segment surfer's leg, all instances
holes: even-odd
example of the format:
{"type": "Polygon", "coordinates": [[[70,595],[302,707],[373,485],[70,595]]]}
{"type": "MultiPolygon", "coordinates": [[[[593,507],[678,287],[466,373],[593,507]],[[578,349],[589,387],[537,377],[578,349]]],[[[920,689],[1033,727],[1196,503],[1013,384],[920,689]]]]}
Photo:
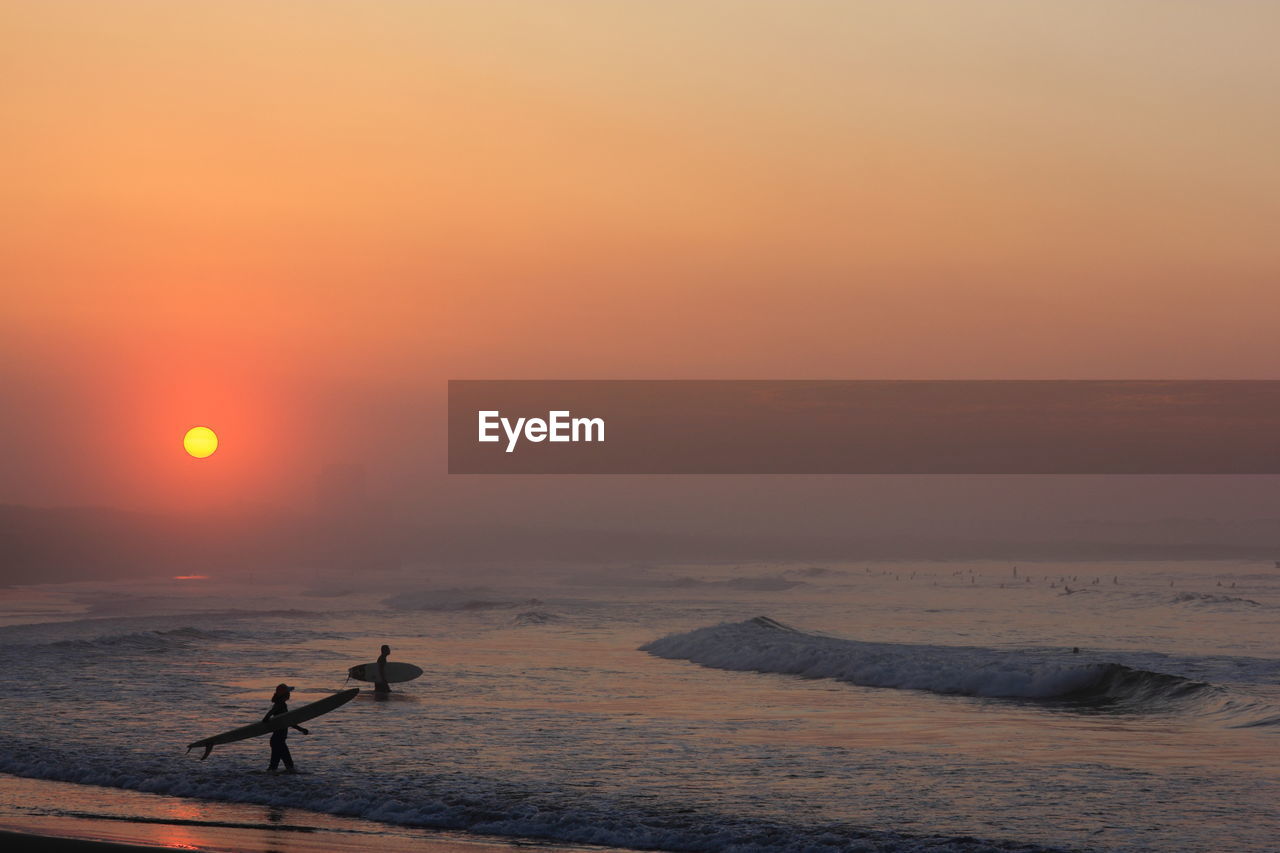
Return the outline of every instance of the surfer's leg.
{"type": "Polygon", "coordinates": [[[281,756],[286,770],[291,770],[295,767],[286,741],[282,740],[280,743],[281,756]]]}
{"type": "Polygon", "coordinates": [[[375,692],[385,693],[389,693],[391,689],[388,683],[382,682],[376,682],[374,688],[375,692]]]}
{"type": "Polygon", "coordinates": [[[287,767],[292,766],[291,758],[288,754],[287,746],[283,738],[279,737],[277,732],[270,738],[271,756],[269,770],[273,771],[277,769],[282,758],[284,759],[287,767]]]}

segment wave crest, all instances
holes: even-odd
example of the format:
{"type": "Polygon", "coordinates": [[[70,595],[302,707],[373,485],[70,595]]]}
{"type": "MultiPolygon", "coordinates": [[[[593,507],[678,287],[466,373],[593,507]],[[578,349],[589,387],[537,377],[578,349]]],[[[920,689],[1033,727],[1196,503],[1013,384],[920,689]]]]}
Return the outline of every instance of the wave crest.
{"type": "Polygon", "coordinates": [[[35,646],[49,649],[70,650],[82,652],[104,651],[164,651],[176,648],[189,647],[199,642],[222,640],[234,636],[234,632],[221,630],[204,630],[193,627],[182,627],[169,630],[142,631],[118,634],[109,634],[87,639],[70,639],[37,644],[35,646]]]}
{"type": "Polygon", "coordinates": [[[1262,606],[1260,602],[1250,599],[1235,596],[1215,594],[1190,592],[1182,592],[1174,595],[1169,601],[1174,604],[1208,604],[1231,605],[1244,605],[1252,607],[1258,607],[1262,606]]]}
{"type": "Polygon", "coordinates": [[[986,648],[861,642],[802,631],[765,616],[741,622],[722,624],[664,637],[641,646],[641,650],[659,657],[686,660],[714,668],[795,675],[810,678],[827,678],[867,687],[909,689],[976,697],[1071,702],[1112,710],[1155,713],[1189,709],[1239,719],[1240,715],[1256,717],[1261,708],[1256,703],[1231,697],[1223,688],[1185,677],[1129,667],[1118,662],[1081,660],[1069,652],[1041,649],[1007,651],[986,648]]]}

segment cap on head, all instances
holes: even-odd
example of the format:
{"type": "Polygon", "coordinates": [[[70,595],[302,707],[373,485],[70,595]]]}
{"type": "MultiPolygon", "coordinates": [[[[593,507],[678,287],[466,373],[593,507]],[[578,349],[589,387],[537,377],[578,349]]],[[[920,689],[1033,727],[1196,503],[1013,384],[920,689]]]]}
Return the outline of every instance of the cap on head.
{"type": "Polygon", "coordinates": [[[384,654],[389,654],[391,650],[388,644],[381,647],[381,652],[384,654]]]}

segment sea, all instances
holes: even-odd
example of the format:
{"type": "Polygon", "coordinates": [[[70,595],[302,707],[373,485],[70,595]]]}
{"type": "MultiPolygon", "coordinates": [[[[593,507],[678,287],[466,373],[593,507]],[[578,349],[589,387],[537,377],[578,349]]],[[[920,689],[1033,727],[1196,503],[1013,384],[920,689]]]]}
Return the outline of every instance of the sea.
{"type": "MultiPolygon", "coordinates": [[[[536,843],[679,851],[1280,851],[1280,570],[1262,562],[850,562],[547,568],[493,567],[452,573],[422,568],[384,577],[254,574],[0,588],[0,774],[212,802],[288,807],[292,823],[354,817],[394,831],[414,827],[536,843]],[[205,761],[188,743],[261,719],[279,682],[295,685],[292,709],[352,685],[365,688],[355,700],[289,735],[297,774],[269,774],[266,738],[219,746],[205,761]],[[373,661],[383,643],[425,674],[382,697],[345,677],[349,666],[373,661]]],[[[19,806],[56,820],[62,798],[19,806]]],[[[134,794],[116,801],[114,820],[130,819],[134,794]]]]}

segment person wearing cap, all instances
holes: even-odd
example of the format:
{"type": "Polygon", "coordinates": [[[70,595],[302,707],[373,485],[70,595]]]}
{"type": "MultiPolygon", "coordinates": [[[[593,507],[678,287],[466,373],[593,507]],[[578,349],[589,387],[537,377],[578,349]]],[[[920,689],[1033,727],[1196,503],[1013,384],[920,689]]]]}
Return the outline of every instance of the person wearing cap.
{"type": "MultiPolygon", "coordinates": [[[[273,732],[270,739],[271,751],[269,770],[275,772],[282,760],[287,773],[294,770],[294,764],[287,744],[288,728],[295,728],[304,735],[309,734],[308,730],[298,725],[283,727],[273,732]]],[[[272,707],[264,717],[263,722],[269,721],[272,717],[281,715],[288,712],[287,702],[290,697],[293,687],[281,682],[276,688],[272,700],[272,707]]]]}

